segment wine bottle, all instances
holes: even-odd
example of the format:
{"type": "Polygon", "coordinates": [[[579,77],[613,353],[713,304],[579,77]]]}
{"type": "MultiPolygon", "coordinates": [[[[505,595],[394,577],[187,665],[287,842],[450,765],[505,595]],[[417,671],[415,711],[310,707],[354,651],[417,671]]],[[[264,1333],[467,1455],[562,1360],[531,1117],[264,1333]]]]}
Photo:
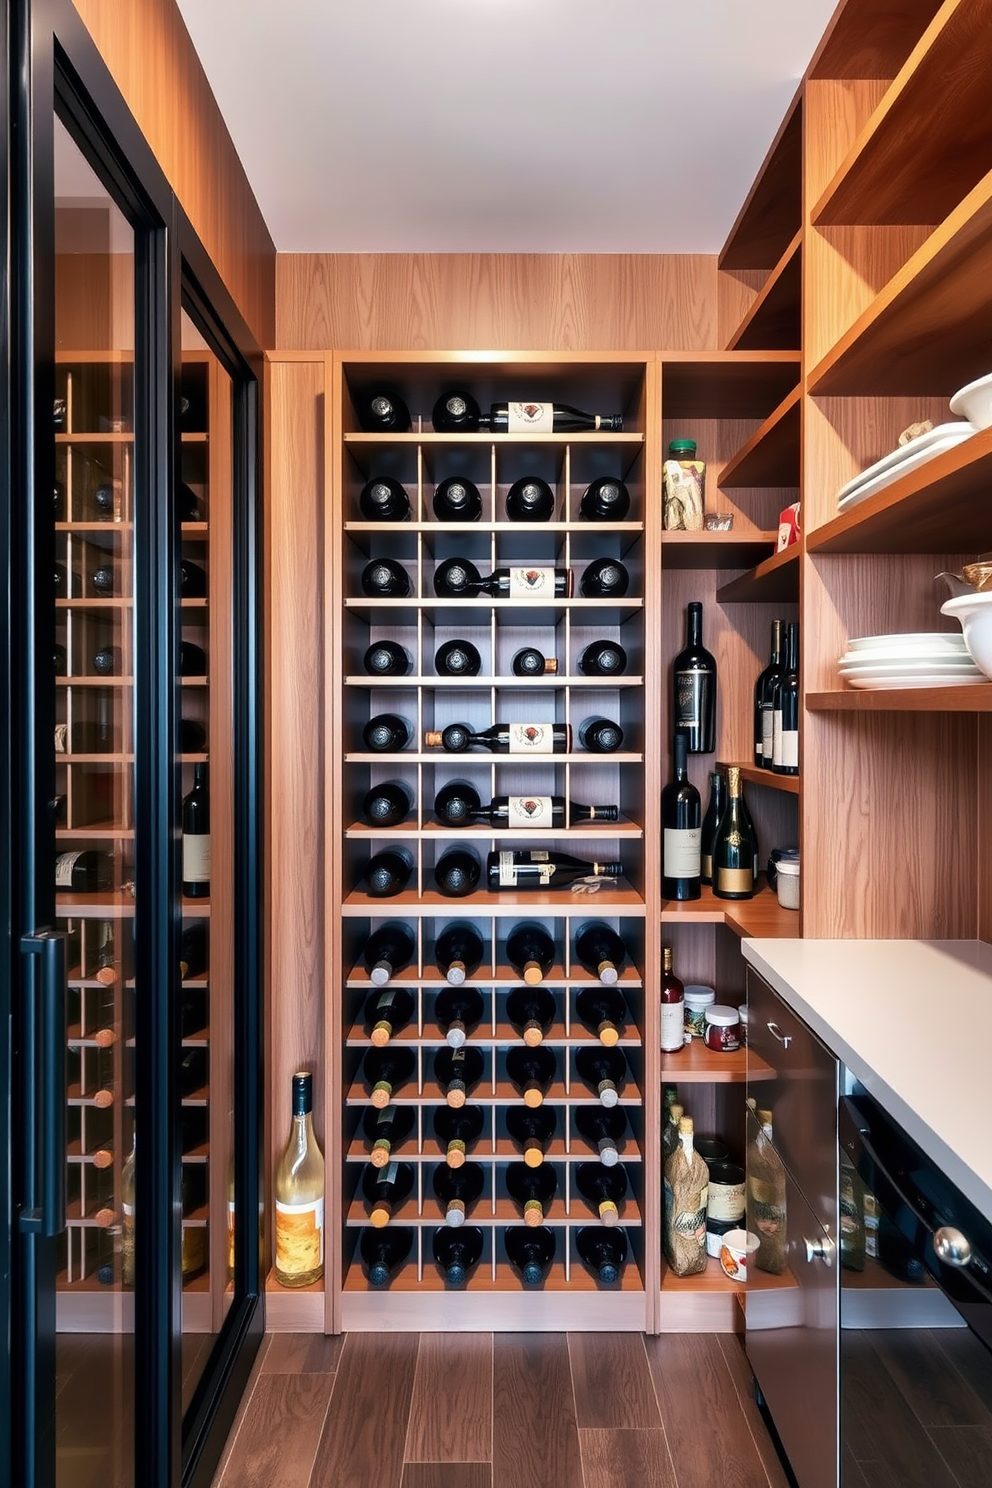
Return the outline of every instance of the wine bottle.
{"type": "Polygon", "coordinates": [[[403,822],[409,814],[412,804],[412,796],[403,782],[394,781],[381,783],[369,790],[363,799],[362,808],[362,817],[369,824],[378,827],[391,827],[403,822]]]}
{"type": "MultiPolygon", "coordinates": [[[[180,593],[182,599],[205,598],[208,593],[208,579],[205,570],[200,566],[183,557],[180,561],[180,593]]],[[[94,585],[96,588],[96,581],[94,576],[94,585]]]]}
{"type": "Polygon", "coordinates": [[[199,721],[190,719],[180,719],[180,751],[185,754],[202,752],[206,743],[206,732],[203,726],[199,721]]]}
{"type": "Polygon", "coordinates": [[[581,411],[569,405],[541,402],[506,402],[492,405],[490,411],[490,429],[495,433],[528,433],[623,432],[623,416],[602,416],[581,411]]]}
{"type": "Polygon", "coordinates": [[[609,1109],[599,1106],[587,1106],[579,1105],[574,1108],[576,1128],[580,1135],[598,1151],[600,1163],[608,1168],[617,1165],[620,1157],[618,1145],[626,1130],[626,1117],[622,1107],[616,1106],[609,1109]]]}
{"type": "Polygon", "coordinates": [[[627,515],[630,505],[630,494],[625,484],[620,478],[598,477],[586,488],[581,499],[579,508],[581,517],[592,522],[621,522],[627,515]]]}
{"type": "Polygon", "coordinates": [[[65,503],[66,493],[64,484],[56,478],[53,483],[53,521],[58,522],[65,520],[65,503]]]}
{"type": "Polygon", "coordinates": [[[617,1048],[603,1048],[595,1046],[583,1046],[576,1053],[576,1068],[580,1077],[597,1096],[604,1107],[613,1107],[619,1102],[619,1091],[624,1082],[627,1066],[623,1053],[617,1048]]]}
{"type": "Polygon", "coordinates": [[[436,1138],[445,1148],[445,1161],[450,1168],[460,1168],[465,1162],[467,1152],[477,1141],[482,1132],[484,1119],[482,1107],[467,1105],[457,1109],[445,1105],[434,1108],[433,1127],[436,1138]]]}
{"type": "Polygon", "coordinates": [[[554,996],[547,988],[540,986],[515,987],[508,995],[506,1005],[507,1018],[528,1047],[536,1047],[550,1030],[557,1015],[557,1007],[554,996]]]}
{"type": "Polygon", "coordinates": [[[92,500],[100,520],[113,520],[117,512],[119,487],[110,482],[105,482],[98,485],[93,491],[92,500]]]}
{"type": "Polygon", "coordinates": [[[371,1228],[363,1229],[359,1246],[363,1269],[371,1287],[384,1288],[408,1258],[413,1245],[414,1235],[413,1229],[389,1226],[384,1231],[371,1228]]]}
{"type": "Polygon", "coordinates": [[[506,1058],[506,1069],[509,1080],[521,1095],[526,1106],[533,1109],[541,1105],[557,1073],[557,1060],[554,1051],[542,1044],[536,1047],[514,1045],[508,1050],[506,1058]]]}
{"type": "Polygon", "coordinates": [[[541,651],[533,647],[524,647],[516,652],[511,663],[511,670],[514,675],[523,677],[548,675],[557,673],[558,667],[557,659],[551,658],[546,658],[541,651]]]}
{"type": "Polygon", "coordinates": [[[669,944],[663,944],[663,963],[660,987],[660,1047],[662,1052],[674,1053],[684,1048],[684,983],[675,976],[673,968],[673,947],[669,944]]]}
{"type": "Polygon", "coordinates": [[[180,941],[180,972],[182,981],[189,981],[202,976],[206,971],[208,964],[208,942],[207,923],[202,920],[195,920],[183,926],[180,941]]]}
{"type": "Polygon", "coordinates": [[[412,855],[404,849],[390,849],[374,854],[368,861],[362,874],[366,892],[373,897],[390,897],[401,893],[407,886],[413,871],[414,863],[412,855]]]}
{"type": "Polygon", "coordinates": [[[182,892],[185,897],[194,898],[210,897],[211,861],[210,808],[207,763],[200,762],[194,765],[194,785],[182,802],[182,892]]]}
{"type": "Polygon", "coordinates": [[[476,484],[467,478],[453,476],[445,479],[436,486],[433,496],[433,508],[436,519],[441,522],[468,523],[479,521],[482,515],[483,505],[481,494],[476,484]]]}
{"type": "Polygon", "coordinates": [[[533,1168],[541,1164],[555,1134],[557,1124],[556,1109],[543,1103],[538,1107],[514,1106],[506,1107],[506,1124],[509,1135],[522,1153],[524,1163],[533,1168]]]}
{"type": "Polygon", "coordinates": [[[386,522],[403,522],[410,519],[410,502],[406,491],[400,482],[390,477],[376,477],[368,481],[361,490],[359,497],[359,507],[361,514],[367,521],[386,522]]]}
{"type": "Polygon", "coordinates": [[[446,1041],[451,1048],[460,1048],[465,1044],[468,1034],[476,1028],[483,1016],[484,1006],[482,995],[475,986],[464,985],[447,987],[439,992],[435,1000],[434,1013],[439,1027],[443,1030],[446,1041]]]}
{"type": "Polygon", "coordinates": [[[483,958],[483,942],[476,929],[471,924],[459,921],[447,926],[438,937],[435,946],[435,961],[449,985],[461,985],[468,978],[474,976],[483,958]]]}
{"type": "Polygon", "coordinates": [[[776,619],[771,622],[771,646],[769,663],[759,675],[754,686],[754,762],[756,766],[770,768],[772,763],[773,737],[772,701],[774,687],[781,674],[782,666],[782,620],[776,619]]]}
{"type": "Polygon", "coordinates": [[[363,729],[363,741],[366,749],[370,752],[383,753],[398,752],[406,748],[413,738],[413,731],[407,720],[395,714],[381,714],[370,719],[363,729]]]}
{"type": "Polygon", "coordinates": [[[739,766],[729,766],[727,770],[728,799],[715,838],[713,860],[713,892],[716,897],[731,899],[744,899],[753,897],[756,886],[758,850],[756,834],[743,797],[739,766]]]}
{"type": "Polygon", "coordinates": [[[321,1279],[324,1268],[324,1161],[313,1130],[312,1107],[312,1073],[299,1070],[292,1078],[292,1121],[289,1139],[276,1168],[274,1180],[275,1214],[275,1277],[284,1287],[302,1287],[321,1279]]]}
{"type": "Polygon", "coordinates": [[[53,578],[54,590],[56,599],[68,597],[69,587],[69,577],[66,565],[56,562],[53,568],[53,578]]]}
{"type": "Polygon", "coordinates": [[[183,1047],[177,1075],[177,1087],[182,1098],[187,1099],[207,1088],[209,1080],[209,1050],[203,1047],[183,1047]]]}
{"type": "Polygon", "coordinates": [[[405,923],[389,922],[373,931],[366,940],[363,953],[365,967],[374,986],[383,987],[412,962],[416,954],[415,937],[405,923]]]}
{"type": "Polygon", "coordinates": [[[662,1168],[679,1144],[679,1125],[684,1112],[684,1107],[676,1101],[667,1108],[667,1113],[663,1120],[662,1143],[662,1168]]]}
{"type": "Polygon", "coordinates": [[[374,676],[409,675],[413,664],[411,657],[404,647],[393,641],[386,640],[374,643],[367,648],[363,658],[363,666],[366,674],[374,676]]]}
{"type": "Polygon", "coordinates": [[[482,576],[474,563],[467,559],[455,557],[444,561],[434,570],[433,583],[435,594],[440,597],[467,598],[486,596],[501,599],[545,599],[570,597],[572,585],[571,569],[542,565],[532,565],[496,568],[490,575],[482,576]]]}
{"type": "Polygon", "coordinates": [[[361,427],[365,432],[384,433],[404,433],[410,431],[411,421],[408,407],[400,395],[393,389],[382,388],[356,401],[356,409],[361,427]]]}
{"type": "Polygon", "coordinates": [[[515,1227],[505,1229],[505,1244],[508,1258],[521,1277],[522,1285],[529,1287],[537,1287],[543,1283],[554,1259],[556,1250],[555,1234],[551,1229],[543,1226],[537,1228],[515,1227]]]}
{"type": "Polygon", "coordinates": [[[464,897],[475,891],[481,878],[481,864],[478,856],[473,850],[466,848],[453,848],[446,851],[434,866],[433,873],[435,884],[439,892],[447,897],[464,897]]]}
{"type": "Polygon", "coordinates": [[[799,726],[800,704],[799,681],[799,628],[797,623],[791,622],[787,625],[785,658],[780,679],[775,689],[773,705],[773,768],[775,773],[794,776],[799,774],[799,726]]]}
{"type": "Polygon", "coordinates": [[[613,721],[598,717],[591,717],[582,723],[579,730],[579,742],[581,747],[590,753],[605,754],[617,752],[623,747],[624,733],[620,725],[613,721]]]}
{"type": "Polygon", "coordinates": [[[554,754],[568,753],[571,746],[571,730],[568,725],[550,722],[493,724],[485,730],[474,731],[470,725],[462,723],[450,724],[441,731],[429,731],[425,733],[425,746],[429,748],[441,747],[448,752],[464,752],[473,747],[485,748],[494,753],[513,754],[554,754]]]}
{"type": "Polygon", "coordinates": [[[535,830],[566,827],[566,809],[572,824],[590,821],[617,821],[619,808],[604,805],[586,806],[555,796],[496,796],[487,806],[483,806],[474,787],[466,782],[448,782],[435,797],[434,806],[438,819],[452,826],[466,826],[476,823],[487,823],[496,828],[535,830]]]}
{"type": "Polygon", "coordinates": [[[455,639],[444,643],[437,650],[435,656],[435,669],[438,675],[473,676],[480,674],[482,664],[479,650],[470,642],[463,639],[455,639]]]}
{"type": "Polygon", "coordinates": [[[443,1270],[445,1287],[464,1287],[471,1272],[481,1257],[483,1245],[483,1231],[475,1226],[463,1226],[456,1230],[445,1227],[435,1231],[432,1240],[432,1251],[436,1264],[443,1270]]]}
{"type": "Polygon", "coordinates": [[[527,985],[537,985],[550,971],[554,962],[554,940],[543,925],[527,920],[516,925],[508,934],[505,947],[507,960],[514,971],[527,985]]]}
{"type": "Polygon", "coordinates": [[[435,1077],[449,1106],[456,1108],[464,1107],[468,1094],[483,1076],[483,1058],[481,1052],[473,1046],[468,1045],[456,1050],[446,1047],[439,1049],[435,1055],[433,1067],[435,1077]]]}
{"type": "Polygon", "coordinates": [[[625,1000],[620,992],[614,987],[584,988],[576,997],[576,1012],[581,1022],[595,1033],[603,1046],[610,1048],[618,1043],[627,1012],[625,1000]]]}
{"type": "Polygon", "coordinates": [[[112,854],[94,849],[57,853],[55,861],[55,886],[57,891],[80,893],[104,892],[112,888],[114,876],[114,859],[112,854]]]}
{"type": "Polygon", "coordinates": [[[459,388],[442,393],[434,403],[432,411],[432,424],[435,431],[445,433],[459,433],[478,432],[483,421],[479,404],[471,394],[459,388]]]}
{"type": "Polygon", "coordinates": [[[579,882],[589,883],[621,878],[623,866],[618,862],[589,862],[565,853],[547,850],[532,851],[515,850],[491,852],[487,855],[487,886],[490,891],[511,890],[540,892],[549,889],[566,889],[579,882]]]}
{"type": "Polygon", "coordinates": [[[95,980],[105,987],[111,987],[116,983],[118,975],[118,961],[115,944],[114,922],[110,920],[101,922],[96,955],[96,965],[94,971],[95,980]]]}
{"type": "Polygon", "coordinates": [[[626,961],[626,949],[620,935],[609,926],[601,922],[590,922],[580,927],[575,940],[575,953],[582,966],[604,984],[613,985],[618,981],[620,970],[626,961]]]}
{"type": "Polygon", "coordinates": [[[392,598],[405,597],[412,592],[412,582],[405,568],[399,562],[389,559],[376,559],[369,562],[364,568],[361,575],[361,587],[364,594],[374,598],[392,598]]]}
{"type": "Polygon", "coordinates": [[[557,1172],[552,1164],[545,1162],[535,1167],[522,1162],[514,1162],[507,1166],[505,1180],[508,1194],[520,1207],[525,1224],[529,1227],[535,1227],[543,1224],[546,1216],[546,1211],[557,1191],[558,1183],[557,1172]]]}
{"type": "Polygon", "coordinates": [[[582,574],[579,587],[581,596],[591,598],[619,598],[625,596],[629,587],[629,574],[625,565],[618,560],[610,558],[599,558],[588,564],[582,574]]]}
{"type": "MultiPolygon", "coordinates": [[[[101,595],[113,595],[115,588],[115,572],[113,564],[109,561],[105,561],[92,570],[90,577],[91,586],[101,595]]],[[[192,597],[187,595],[184,588],[182,597],[192,597]]]]}
{"type": "Polygon", "coordinates": [[[663,837],[663,895],[678,900],[698,899],[701,895],[701,853],[700,796],[687,775],[688,736],[685,729],[676,729],[673,742],[674,778],[663,788],[661,802],[663,837]]]}
{"type": "Polygon", "coordinates": [[[395,1090],[409,1081],[415,1070],[415,1057],[412,1049],[402,1045],[393,1045],[383,1049],[371,1048],[366,1051],[363,1062],[363,1078],[370,1088],[371,1105],[377,1109],[383,1109],[390,1104],[395,1090]]]}
{"type": "Polygon", "coordinates": [[[371,1145],[369,1161],[376,1168],[382,1168],[388,1164],[394,1151],[413,1130],[415,1118],[414,1108],[410,1106],[398,1106],[390,1104],[381,1109],[371,1106],[366,1110],[363,1122],[364,1135],[371,1145]]]}
{"type": "Polygon", "coordinates": [[[683,1115],[679,1124],[679,1145],[664,1165],[664,1218],[663,1241],[666,1260],[674,1275],[681,1276],[697,1274],[706,1271],[706,1212],[709,1177],[706,1165],[693,1146],[693,1120],[683,1115]]]}
{"type": "Polygon", "coordinates": [[[684,729],[688,735],[688,752],[693,753],[712,753],[715,748],[715,730],[717,675],[715,660],[702,644],[702,603],[690,602],[687,607],[687,639],[685,647],[676,655],[673,665],[673,705],[672,726],[675,730],[684,729]]]}
{"type": "Polygon", "coordinates": [[[207,656],[203,649],[194,643],[183,640],[180,644],[179,668],[181,676],[188,677],[193,676],[206,677],[208,673],[207,656]]]}
{"type": "Polygon", "coordinates": [[[121,1200],[122,1222],[121,1230],[122,1284],[126,1287],[133,1287],[135,1283],[135,1206],[136,1184],[136,1128],[132,1134],[132,1143],[131,1150],[121,1170],[121,1200]]]}
{"type": "Polygon", "coordinates": [[[362,1189],[371,1225],[377,1229],[386,1227],[395,1211],[412,1190],[415,1168],[409,1163],[392,1160],[385,1167],[367,1166],[363,1172],[362,1189]]]}
{"type": "Polygon", "coordinates": [[[714,771],[709,774],[710,786],[710,797],[706,813],[702,821],[700,841],[700,870],[701,884],[712,885],[712,870],[713,848],[717,829],[726,801],[726,782],[722,771],[714,771]]]}
{"type": "Polygon", "coordinates": [[[65,646],[59,643],[53,644],[53,669],[57,676],[63,676],[67,675],[68,665],[67,650],[65,646]]]}
{"type": "Polygon", "coordinates": [[[627,663],[626,651],[619,643],[606,639],[601,639],[586,646],[577,660],[577,670],[583,675],[621,675],[626,671],[627,663]]]}
{"type": "Polygon", "coordinates": [[[93,657],[93,669],[96,674],[103,675],[120,675],[122,668],[122,653],[119,647],[111,645],[107,645],[96,651],[93,657]]]}
{"type": "Polygon", "coordinates": [[[626,1232],[620,1228],[605,1229],[597,1226],[587,1226],[579,1229],[576,1235],[576,1246],[580,1257],[586,1266],[595,1273],[600,1284],[606,1286],[615,1284],[620,1278],[628,1247],[626,1232]]]}
{"type": "Polygon", "coordinates": [[[200,509],[198,497],[188,484],[180,481],[175,487],[175,506],[176,518],[180,524],[200,521],[200,509]]]}
{"type": "Polygon", "coordinates": [[[547,522],[553,518],[555,507],[555,495],[549,484],[539,477],[524,477],[514,482],[508,489],[505,500],[505,509],[508,520],[515,522],[547,522]]]}
{"type": "Polygon", "coordinates": [[[481,1196],[484,1184],[484,1170],[477,1162],[467,1162],[454,1169],[445,1163],[435,1166],[432,1179],[435,1196],[445,1207],[444,1221],[446,1226],[457,1229],[462,1226],[470,1209],[481,1196]]]}
{"type": "Polygon", "coordinates": [[[415,1008],[414,996],[409,989],[398,987],[376,987],[367,994],[364,1009],[365,1026],[369,1033],[370,1041],[375,1047],[385,1047],[393,1037],[409,1024],[415,1008]]]}
{"type": "Polygon", "coordinates": [[[628,1188],[626,1171],[622,1165],[607,1167],[600,1163],[587,1162],[579,1165],[575,1174],[578,1190],[587,1201],[597,1210],[601,1223],[609,1228],[615,1226],[619,1219],[619,1206],[625,1197],[628,1188]]]}

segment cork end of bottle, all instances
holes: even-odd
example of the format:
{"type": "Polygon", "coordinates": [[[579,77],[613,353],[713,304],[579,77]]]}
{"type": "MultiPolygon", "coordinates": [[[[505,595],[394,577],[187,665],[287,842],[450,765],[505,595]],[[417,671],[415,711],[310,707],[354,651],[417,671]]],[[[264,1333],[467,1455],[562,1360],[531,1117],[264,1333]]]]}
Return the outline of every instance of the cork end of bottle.
{"type": "Polygon", "coordinates": [[[379,1229],[383,1228],[389,1223],[390,1213],[387,1208],[373,1208],[370,1215],[370,1222],[373,1228],[379,1229]]]}
{"type": "Polygon", "coordinates": [[[608,1285],[614,1284],[619,1278],[619,1270],[616,1265],[610,1262],[605,1262],[600,1266],[598,1274],[601,1284],[608,1285]]]}
{"type": "Polygon", "coordinates": [[[609,1087],[600,1091],[600,1100],[602,1105],[606,1108],[613,1108],[618,1104],[619,1098],[617,1090],[613,1087],[609,1087]]]}
{"type": "Polygon", "coordinates": [[[544,669],[546,674],[556,674],[558,671],[558,662],[557,658],[547,658],[545,661],[545,665],[544,669]]]}
{"type": "Polygon", "coordinates": [[[390,1031],[388,1027],[379,1025],[373,1028],[370,1036],[370,1040],[373,1045],[378,1048],[384,1047],[388,1044],[390,1037],[390,1031]]]}
{"type": "Polygon", "coordinates": [[[525,1151],[523,1160],[528,1167],[534,1169],[540,1166],[544,1159],[544,1155],[539,1147],[533,1147],[525,1151]]]}
{"type": "Polygon", "coordinates": [[[615,1203],[611,1201],[603,1201],[599,1206],[599,1212],[601,1223],[607,1227],[613,1227],[618,1223],[619,1217],[618,1209],[615,1203]]]}
{"type": "Polygon", "coordinates": [[[523,979],[526,984],[532,986],[541,983],[543,979],[543,972],[539,964],[535,962],[531,962],[526,964],[523,970],[523,979]]]}
{"type": "Polygon", "coordinates": [[[390,1093],[385,1090],[374,1090],[371,1096],[371,1104],[377,1109],[383,1109],[389,1104],[390,1098],[390,1093]]]}
{"type": "Polygon", "coordinates": [[[117,979],[117,974],[115,968],[110,966],[98,969],[95,976],[95,980],[103,986],[111,986],[115,984],[117,979]]]}
{"type": "Polygon", "coordinates": [[[619,1041],[619,1032],[615,1026],[611,1024],[604,1024],[599,1031],[599,1038],[602,1045],[606,1047],[614,1047],[619,1041]]]}
{"type": "Polygon", "coordinates": [[[458,1228],[464,1225],[465,1221],[465,1212],[464,1205],[459,1201],[453,1201],[446,1212],[445,1218],[445,1222],[448,1227],[454,1228],[458,1228]]]}
{"type": "Polygon", "coordinates": [[[448,1106],[454,1109],[459,1109],[465,1105],[466,1101],[466,1094],[464,1091],[454,1090],[447,1093],[446,1098],[446,1102],[448,1106]]]}
{"type": "Polygon", "coordinates": [[[447,1166],[453,1169],[457,1169],[462,1167],[466,1160],[466,1155],[464,1151],[459,1149],[448,1150],[446,1158],[447,1166]]]}
{"type": "Polygon", "coordinates": [[[442,732],[438,731],[426,731],[424,737],[426,747],[431,748],[440,747],[442,743],[442,732]]]}
{"type": "Polygon", "coordinates": [[[542,1105],[544,1098],[542,1092],[538,1089],[528,1089],[524,1094],[524,1105],[531,1109],[535,1109],[542,1105]]]}
{"type": "Polygon", "coordinates": [[[449,985],[460,986],[466,981],[466,972],[464,964],[460,962],[453,962],[448,968],[446,975],[446,980],[449,985]]]}
{"type": "Polygon", "coordinates": [[[542,1030],[538,1027],[528,1027],[523,1034],[523,1041],[526,1046],[533,1048],[541,1044],[543,1040],[542,1030]]]}
{"type": "Polygon", "coordinates": [[[616,1166],[619,1162],[619,1152],[617,1148],[613,1146],[608,1146],[603,1149],[600,1154],[600,1160],[602,1164],[607,1167],[611,1167],[616,1166]]]}
{"type": "Polygon", "coordinates": [[[607,961],[600,964],[598,968],[598,978],[601,984],[606,985],[615,985],[620,977],[616,966],[611,962],[607,961]]]}
{"type": "Polygon", "coordinates": [[[380,1169],[388,1165],[390,1158],[390,1152],[388,1148],[375,1148],[370,1155],[370,1163],[375,1169],[380,1169]]]}
{"type": "Polygon", "coordinates": [[[524,1213],[524,1221],[526,1225],[531,1228],[535,1228],[543,1224],[544,1217],[543,1212],[543,1207],[539,1201],[532,1201],[525,1206],[524,1213]]]}
{"type": "Polygon", "coordinates": [[[448,1029],[446,1035],[446,1041],[450,1047],[457,1049],[463,1046],[466,1042],[467,1035],[464,1026],[459,1024],[453,1024],[448,1029]]]}

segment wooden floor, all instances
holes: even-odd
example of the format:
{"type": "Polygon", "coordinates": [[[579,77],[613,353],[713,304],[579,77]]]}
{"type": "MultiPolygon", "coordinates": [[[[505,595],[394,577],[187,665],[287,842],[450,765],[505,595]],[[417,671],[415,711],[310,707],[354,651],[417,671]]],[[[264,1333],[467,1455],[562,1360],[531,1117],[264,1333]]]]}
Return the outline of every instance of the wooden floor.
{"type": "Polygon", "coordinates": [[[734,1335],[546,1334],[358,1334],[337,1338],[274,1334],[265,1340],[213,1488],[787,1488],[788,1483],[754,1401],[740,1338],[734,1335]]]}

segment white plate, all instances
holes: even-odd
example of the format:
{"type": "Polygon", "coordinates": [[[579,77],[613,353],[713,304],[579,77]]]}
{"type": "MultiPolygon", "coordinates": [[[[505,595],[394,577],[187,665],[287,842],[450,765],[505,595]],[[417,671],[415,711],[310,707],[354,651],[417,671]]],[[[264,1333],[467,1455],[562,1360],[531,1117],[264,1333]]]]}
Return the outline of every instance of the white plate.
{"type": "Polygon", "coordinates": [[[974,426],[967,420],[941,424],[891,451],[858,474],[845,484],[838,493],[839,502],[861,486],[873,480],[893,467],[913,458],[917,454],[949,438],[959,440],[968,437],[975,432],[974,426]]]}
{"type": "Polygon", "coordinates": [[[918,648],[907,648],[891,649],[882,647],[846,653],[840,660],[840,665],[856,665],[864,663],[889,662],[921,662],[932,663],[937,662],[951,666],[962,664],[971,659],[965,649],[956,650],[922,646],[918,648]]]}
{"type": "Polygon", "coordinates": [[[864,676],[856,678],[847,675],[844,680],[851,686],[862,689],[881,689],[972,686],[987,684],[990,679],[981,674],[974,676],[969,673],[965,675],[959,673],[943,673],[911,674],[900,676],[864,676]]]}
{"type": "Polygon", "coordinates": [[[883,646],[890,646],[894,649],[906,649],[918,646],[940,646],[950,650],[964,650],[964,636],[955,632],[934,632],[932,633],[892,633],[850,639],[848,643],[849,650],[872,649],[883,646]]]}
{"type": "Polygon", "coordinates": [[[954,437],[948,436],[924,449],[917,450],[913,455],[862,484],[845,496],[838,499],[838,511],[843,512],[862,502],[910,472],[958,445],[975,432],[968,424],[964,432],[954,437]]]}
{"type": "Polygon", "coordinates": [[[965,670],[980,671],[969,655],[959,661],[949,658],[931,660],[908,658],[881,660],[875,661],[849,660],[838,662],[838,668],[846,675],[853,673],[875,674],[886,673],[895,674],[911,672],[921,674],[929,672],[957,672],[965,670]]]}

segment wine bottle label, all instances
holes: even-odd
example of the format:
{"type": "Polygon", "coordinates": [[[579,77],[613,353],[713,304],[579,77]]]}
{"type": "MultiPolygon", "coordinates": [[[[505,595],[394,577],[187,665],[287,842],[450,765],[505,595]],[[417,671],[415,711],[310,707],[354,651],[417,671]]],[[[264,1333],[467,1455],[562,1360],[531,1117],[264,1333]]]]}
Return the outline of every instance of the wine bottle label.
{"type": "MultiPolygon", "coordinates": [[[[707,1189],[703,1188],[699,1196],[698,1207],[691,1210],[674,1211],[674,1205],[668,1222],[672,1230],[679,1235],[696,1240],[701,1247],[705,1247],[706,1235],[707,1189]]],[[[671,1191],[666,1179],[666,1200],[668,1200],[671,1191]]]]}
{"type": "Polygon", "coordinates": [[[553,404],[536,402],[508,402],[508,411],[507,429],[509,433],[526,433],[549,434],[553,432],[553,404]]]}
{"type": "Polygon", "coordinates": [[[743,1182],[737,1185],[711,1182],[708,1192],[707,1214],[708,1219],[723,1222],[742,1220],[745,1212],[745,1187],[743,1182]]]}
{"type": "Polygon", "coordinates": [[[209,883],[211,866],[211,838],[209,833],[203,834],[183,833],[183,866],[182,875],[184,883],[209,883]]]}
{"type": "Polygon", "coordinates": [[[513,723],[508,726],[510,752],[549,754],[554,753],[554,732],[552,723],[513,723]]]}
{"type": "Polygon", "coordinates": [[[501,851],[499,855],[499,883],[501,888],[516,887],[517,883],[517,869],[513,859],[513,853],[509,851],[501,851]]]}
{"type": "Polygon", "coordinates": [[[76,863],[82,855],[80,851],[59,854],[56,859],[55,872],[55,885],[57,890],[68,890],[72,888],[72,875],[76,863]]]}
{"type": "Polygon", "coordinates": [[[509,572],[509,597],[554,597],[555,589],[555,570],[553,566],[530,566],[526,567],[510,567],[509,572]]]}
{"type": "Polygon", "coordinates": [[[743,868],[733,868],[717,866],[714,873],[714,888],[725,893],[738,894],[751,894],[754,889],[754,874],[751,867],[743,868]]]}
{"type": "Polygon", "coordinates": [[[553,798],[549,796],[512,797],[508,797],[508,826],[515,827],[538,828],[551,826],[553,818],[553,798]]]}
{"type": "Polygon", "coordinates": [[[661,1018],[660,1047],[663,1052],[675,1052],[681,1049],[684,1043],[684,1003],[680,1001],[676,1003],[662,1003],[660,1010],[661,1018]]]}
{"type": "Polygon", "coordinates": [[[773,713],[772,742],[772,758],[774,766],[782,766],[782,709],[775,709],[773,713]]]}
{"type": "Polygon", "coordinates": [[[799,737],[798,730],[787,730],[783,728],[781,743],[781,764],[783,768],[789,768],[798,769],[799,763],[799,737]]]}
{"type": "Polygon", "coordinates": [[[674,727],[701,728],[710,708],[710,691],[713,679],[709,671],[692,668],[676,672],[675,680],[675,712],[674,727]]]}
{"type": "Polygon", "coordinates": [[[713,869],[712,866],[712,853],[702,853],[700,861],[701,869],[701,875],[704,881],[711,881],[713,869]]]}
{"type": "Polygon", "coordinates": [[[762,704],[762,710],[761,721],[762,725],[761,752],[765,765],[771,765],[773,761],[773,740],[774,721],[773,710],[770,704],[762,704]]]}
{"type": "Polygon", "coordinates": [[[700,876],[701,864],[701,828],[678,829],[665,827],[664,831],[663,858],[664,865],[663,870],[665,877],[674,878],[692,878],[700,876]]]}
{"type": "Polygon", "coordinates": [[[286,1275],[302,1275],[319,1269],[324,1260],[324,1199],[320,1198],[303,1204],[288,1204],[275,1200],[275,1268],[286,1275]]]}

